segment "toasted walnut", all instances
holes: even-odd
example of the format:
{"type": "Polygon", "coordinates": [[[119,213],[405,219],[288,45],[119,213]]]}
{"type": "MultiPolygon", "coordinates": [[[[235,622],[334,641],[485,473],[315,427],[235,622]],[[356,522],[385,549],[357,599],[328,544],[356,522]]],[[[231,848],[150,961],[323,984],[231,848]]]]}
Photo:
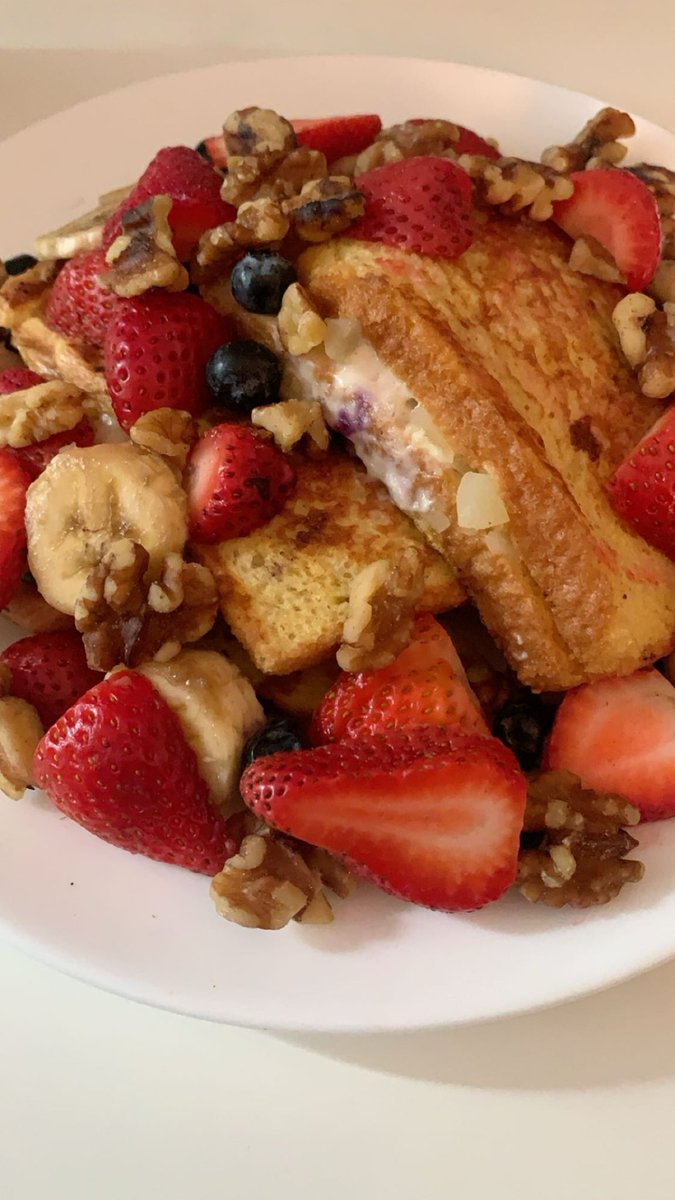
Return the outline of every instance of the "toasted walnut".
{"type": "Polygon", "coordinates": [[[410,547],[402,551],[396,564],[392,565],[385,560],[379,560],[364,568],[354,579],[349,592],[348,611],[342,634],[342,643],[337,652],[337,661],[341,669],[352,672],[377,669],[389,665],[408,644],[412,631],[416,607],[423,590],[424,575],[421,557],[417,549],[410,547]]]}
{"type": "Polygon", "coordinates": [[[174,246],[168,218],[172,205],[171,197],[164,195],[158,195],[125,212],[121,219],[122,232],[109,248],[105,258],[111,269],[101,275],[101,282],[119,296],[127,298],[137,296],[153,288],[162,288],[170,292],[183,291],[190,283],[188,272],[178,260],[174,246]]]}
{"type": "Polygon", "coordinates": [[[242,251],[252,247],[277,246],[286,235],[290,227],[290,221],[277,202],[269,198],[260,198],[242,203],[238,210],[236,220],[205,232],[200,239],[195,260],[195,282],[201,282],[210,279],[212,273],[205,270],[217,264],[220,272],[224,268],[230,269],[242,251]]]}
{"type": "Polygon", "coordinates": [[[454,123],[443,120],[430,120],[420,123],[409,121],[382,130],[375,141],[393,143],[405,158],[426,155],[441,155],[452,150],[459,139],[460,133],[459,128],[454,123]]]}
{"type": "MultiPolygon", "coordinates": [[[[353,165],[352,175],[356,176],[392,162],[400,161],[405,157],[402,151],[393,140],[378,140],[357,155],[353,165]]],[[[344,171],[344,165],[340,168],[344,171]]]]}
{"type": "Polygon", "coordinates": [[[329,444],[330,436],[324,420],[320,402],[289,399],[278,403],[254,409],[251,415],[252,423],[265,429],[272,434],[276,443],[285,453],[289,452],[306,434],[319,449],[326,450],[329,444]]]}
{"type": "Polygon", "coordinates": [[[321,179],[328,174],[327,160],[322,152],[305,147],[300,147],[290,152],[274,170],[262,183],[257,193],[259,197],[269,197],[278,201],[287,200],[299,194],[305,184],[321,179]]]}
{"type": "MultiPolygon", "coordinates": [[[[19,800],[27,788],[32,785],[32,764],[35,751],[44,731],[36,710],[25,701],[3,693],[0,699],[0,790],[12,799],[19,800]]],[[[0,690],[5,693],[9,685],[4,672],[0,690]]]]}
{"type": "Polygon", "coordinates": [[[333,921],[332,908],[323,890],[324,884],[340,898],[346,898],[354,889],[356,882],[349,872],[326,851],[305,844],[271,830],[251,813],[241,814],[242,827],[245,833],[238,853],[228,859],[222,870],[212,881],[211,894],[220,915],[244,927],[276,930],[285,927],[291,919],[308,924],[325,924],[333,921]]]}
{"type": "Polygon", "coordinates": [[[649,294],[662,303],[675,303],[675,258],[667,260],[663,259],[658,266],[656,273],[649,287],[649,294]]]}
{"type": "Polygon", "coordinates": [[[619,302],[613,313],[613,321],[618,334],[623,353],[633,368],[637,370],[641,392],[650,398],[665,399],[675,391],[675,304],[666,303],[662,311],[658,310],[653,299],[641,293],[630,293],[619,302]]]}
{"type": "Polygon", "coordinates": [[[236,206],[255,197],[263,184],[285,157],[297,147],[297,138],[291,124],[272,110],[250,107],[232,113],[227,118],[223,128],[227,157],[227,171],[221,193],[224,199],[236,206]]]}
{"type": "Polygon", "coordinates": [[[89,576],[75,607],[75,627],[82,633],[89,667],[106,672],[121,663],[131,667],[150,660],[166,661],[178,654],[183,645],[197,641],[212,629],[217,614],[218,598],[215,583],[208,569],[198,564],[185,562],[176,554],[167,555],[158,578],[147,587],[144,582],[150,558],[143,547],[129,539],[119,539],[111,544],[89,576]]]}
{"type": "Polygon", "coordinates": [[[84,414],[83,393],[71,384],[53,380],[6,395],[0,395],[0,446],[19,448],[43,441],[54,434],[73,429],[82,419],[84,414]]]}
{"type": "Polygon", "coordinates": [[[621,796],[596,792],[582,787],[579,778],[567,771],[549,771],[530,780],[524,826],[527,840],[535,840],[535,845],[520,851],[516,888],[532,903],[541,902],[557,908],[569,905],[582,908],[605,903],[616,897],[625,883],[639,881],[644,873],[644,866],[636,860],[626,860],[626,855],[638,844],[624,827],[637,825],[640,812],[621,796]]]}
{"type": "Polygon", "coordinates": [[[331,176],[304,184],[300,195],[286,202],[285,211],[290,214],[295,230],[303,240],[311,242],[322,242],[342,232],[365,212],[365,198],[354,186],[348,177],[331,176]]]}
{"type": "Polygon", "coordinates": [[[562,146],[552,146],[542,153],[542,162],[559,172],[566,173],[599,167],[615,166],[624,159],[628,149],[618,139],[632,137],[636,131],[635,123],[629,114],[610,107],[601,110],[589,120],[572,142],[562,146]]]}
{"type": "Polygon", "coordinates": [[[572,181],[547,166],[515,158],[489,159],[483,156],[464,154],[459,159],[459,163],[475,181],[477,199],[508,214],[513,214],[528,210],[528,214],[532,219],[540,221],[548,220],[552,215],[554,202],[570,198],[574,189],[572,181]]]}
{"type": "Polygon", "coordinates": [[[326,335],[326,325],[320,315],[313,307],[305,291],[299,284],[295,283],[286,289],[278,317],[278,325],[282,344],[291,355],[299,355],[307,353],[322,343],[326,335]]]}
{"type": "Polygon", "coordinates": [[[613,258],[597,240],[591,237],[581,238],[576,239],[573,245],[569,260],[570,267],[579,273],[589,275],[607,282],[622,283],[624,279],[617,267],[613,258]]]}
{"type": "MultiPolygon", "coordinates": [[[[675,171],[652,164],[642,163],[627,169],[649,187],[656,199],[661,219],[663,241],[662,254],[664,261],[675,261],[675,171]]],[[[675,296],[669,296],[665,299],[675,299],[675,296]]]]}
{"type": "Polygon", "coordinates": [[[168,408],[160,408],[144,413],[130,429],[129,436],[135,444],[165,459],[181,478],[192,445],[197,437],[197,425],[191,415],[185,411],[168,408]]]}

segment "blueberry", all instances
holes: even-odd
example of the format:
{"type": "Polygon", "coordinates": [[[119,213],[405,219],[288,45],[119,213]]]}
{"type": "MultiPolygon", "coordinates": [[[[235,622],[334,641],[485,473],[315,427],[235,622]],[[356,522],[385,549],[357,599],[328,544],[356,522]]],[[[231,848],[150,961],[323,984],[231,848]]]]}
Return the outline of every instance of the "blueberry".
{"type": "Polygon", "coordinates": [[[21,254],[4,261],[4,266],[9,276],[14,276],[19,275],[36,265],[37,259],[33,256],[29,254],[21,254]]]}
{"type": "Polygon", "coordinates": [[[211,163],[211,158],[208,152],[205,140],[202,140],[194,147],[195,151],[202,157],[207,160],[207,162],[211,163]]]}
{"type": "Polygon", "coordinates": [[[262,756],[284,751],[294,751],[302,748],[303,744],[297,732],[287,718],[281,717],[269,721],[264,727],[249,738],[244,748],[242,759],[242,770],[262,756]]]}
{"type": "Polygon", "coordinates": [[[276,315],[280,309],[284,293],[288,287],[297,280],[297,274],[292,264],[278,252],[267,250],[249,250],[233,269],[231,275],[231,286],[234,297],[241,306],[250,312],[267,315],[276,315]]]}
{"type": "Polygon", "coordinates": [[[545,738],[551,724],[553,711],[533,694],[525,698],[521,697],[507,702],[496,715],[492,731],[515,755],[523,769],[527,771],[532,770],[539,766],[543,750],[545,738]]]}
{"type": "Polygon", "coordinates": [[[206,369],[206,379],[216,404],[247,413],[256,407],[278,402],[282,375],[281,365],[276,355],[261,343],[247,339],[232,341],[220,347],[208,362],[206,369]]]}

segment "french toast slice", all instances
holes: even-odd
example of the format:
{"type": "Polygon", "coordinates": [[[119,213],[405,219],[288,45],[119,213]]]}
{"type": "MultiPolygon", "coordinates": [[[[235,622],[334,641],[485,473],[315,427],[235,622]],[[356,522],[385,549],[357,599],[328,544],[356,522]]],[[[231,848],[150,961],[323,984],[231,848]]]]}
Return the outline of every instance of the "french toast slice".
{"type": "Polygon", "coordinates": [[[223,616],[258,668],[266,674],[283,675],[320,663],[340,644],[352,580],[369,564],[382,558],[395,563],[403,550],[412,546],[422,553],[424,588],[419,604],[419,612],[442,612],[466,599],[453,570],[425,541],[412,522],[391,503],[383,486],[369,478],[358,460],[332,452],[315,459],[297,457],[297,490],[274,519],[255,533],[212,546],[192,545],[193,554],[212,571],[217,584],[223,616]]]}
{"type": "Polygon", "coordinates": [[[659,403],[643,397],[620,353],[610,315],[624,289],[574,273],[568,266],[569,241],[551,226],[481,214],[472,247],[454,262],[433,260],[383,245],[340,239],[307,250],[299,262],[300,279],[324,317],[352,318],[360,323],[362,340],[343,362],[334,363],[319,349],[293,365],[305,393],[320,397],[328,423],[348,435],[370,474],[386,483],[393,500],[458,571],[461,579],[521,680],[537,690],[564,689],[598,677],[626,673],[661,656],[673,645],[675,628],[675,565],[634,535],[612,512],[604,491],[605,481],[663,410],[659,403]]]}

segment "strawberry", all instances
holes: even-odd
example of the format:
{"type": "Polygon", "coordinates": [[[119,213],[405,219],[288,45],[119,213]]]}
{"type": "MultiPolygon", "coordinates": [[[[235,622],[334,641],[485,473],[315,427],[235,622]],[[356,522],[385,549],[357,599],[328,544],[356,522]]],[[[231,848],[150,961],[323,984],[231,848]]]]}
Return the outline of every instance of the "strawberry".
{"type": "Polygon", "coordinates": [[[570,198],[554,204],[553,219],[572,239],[592,237],[610,252],[630,291],[640,291],[652,281],[659,263],[661,252],[661,223],[656,199],[646,185],[627,170],[600,168],[571,173],[570,178],[574,184],[574,193],[570,198]]]}
{"type": "Polygon", "coordinates": [[[27,368],[20,367],[18,368],[8,368],[0,372],[0,395],[7,395],[21,390],[25,390],[46,382],[42,377],[27,368]]]}
{"type": "Polygon", "coordinates": [[[49,326],[69,339],[81,341],[98,348],[102,347],[107,326],[119,302],[118,296],[100,283],[100,275],[109,269],[102,250],[95,250],[75,257],[67,262],[58,274],[47,303],[45,319],[49,326]]]}
{"type": "Polygon", "coordinates": [[[81,635],[73,630],[55,632],[46,632],[24,638],[10,645],[0,656],[0,660],[10,668],[12,694],[26,701],[35,707],[45,728],[50,728],[85,692],[101,681],[101,675],[88,667],[81,635]]]}
{"type": "Polygon", "coordinates": [[[200,777],[196,755],[184,736],[179,720],[147,678],[126,669],[117,671],[89,691],[60,718],[39,743],[34,760],[35,781],[61,811],[100,838],[127,850],[210,875],[220,870],[232,847],[224,819],[210,803],[207,785],[200,777]]]}
{"type": "Polygon", "coordinates": [[[32,480],[14,454],[9,449],[0,449],[0,609],[4,608],[11,600],[19,585],[25,564],[26,537],[24,518],[27,488],[32,480]]]}
{"type": "Polygon", "coordinates": [[[311,740],[316,744],[387,732],[404,727],[434,725],[487,736],[489,731],[476,698],[472,692],[449,635],[431,615],[417,618],[411,643],[388,668],[355,674],[343,673],[326,695],[313,716],[311,740]]]}
{"type": "Polygon", "coordinates": [[[191,293],[171,294],[157,290],[134,299],[120,301],[106,331],[104,346],[104,363],[107,386],[116,415],[123,429],[128,430],[142,414],[160,407],[178,408],[199,416],[209,400],[205,371],[208,360],[219,346],[231,338],[229,323],[201,298],[191,293]]]}
{"type": "Polygon", "coordinates": [[[372,143],[383,127],[380,117],[373,113],[313,119],[295,119],[292,123],[300,145],[323,153],[329,163],[337,159],[358,154],[372,143]]]}
{"type": "Polygon", "coordinates": [[[585,787],[622,795],[639,808],[642,819],[647,821],[675,816],[675,688],[658,670],[649,667],[627,677],[606,679],[580,687],[568,693],[559,708],[546,750],[544,762],[547,768],[569,770],[578,776],[585,787]]]}
{"type": "Polygon", "coordinates": [[[645,436],[634,450],[617,469],[608,484],[609,499],[614,509],[640,536],[675,561],[675,405],[672,405],[645,436]]]}
{"type": "Polygon", "coordinates": [[[196,542],[211,543],[247,535],[268,522],[280,511],[295,485],[295,472],[289,460],[273,442],[257,434],[250,426],[223,423],[206,432],[194,446],[187,466],[185,485],[187,491],[190,535],[196,542]]]}
{"type": "Polygon", "coordinates": [[[207,229],[234,220],[237,211],[220,198],[221,178],[198,152],[185,146],[162,148],[148,166],[129,195],[107,222],[103,236],[103,248],[107,249],[121,232],[121,215],[154,195],[169,195],[173,201],[169,216],[175,248],[179,259],[187,258],[193,251],[199,238],[207,229]]]}
{"type": "MultiPolygon", "coordinates": [[[[472,130],[459,124],[454,123],[459,131],[459,140],[453,145],[453,149],[457,155],[465,154],[480,155],[494,160],[500,158],[500,151],[472,130]]],[[[433,118],[413,118],[409,123],[415,125],[425,124],[433,118]]]]}
{"type": "Polygon", "coordinates": [[[356,186],[365,195],[366,207],[364,215],[350,227],[349,236],[396,246],[433,257],[453,259],[465,252],[471,244],[470,208],[472,185],[468,175],[452,161],[435,156],[421,156],[387,164],[356,177],[356,186]]]}
{"type": "Polygon", "coordinates": [[[470,911],[498,898],[514,882],[527,785],[512,754],[496,739],[449,733],[436,728],[416,728],[387,735],[271,755],[257,760],[242,774],[241,793],[247,805],[273,827],[334,853],[385,890],[412,902],[448,911],[470,911]]]}
{"type": "Polygon", "coordinates": [[[223,169],[227,167],[227,154],[223,133],[205,138],[202,144],[206,156],[214,166],[223,169]]]}
{"type": "Polygon", "coordinates": [[[95,438],[94,430],[87,419],[83,418],[73,429],[55,434],[41,442],[11,451],[21,463],[31,480],[35,480],[56,455],[67,446],[74,445],[80,447],[93,445],[95,438]]]}

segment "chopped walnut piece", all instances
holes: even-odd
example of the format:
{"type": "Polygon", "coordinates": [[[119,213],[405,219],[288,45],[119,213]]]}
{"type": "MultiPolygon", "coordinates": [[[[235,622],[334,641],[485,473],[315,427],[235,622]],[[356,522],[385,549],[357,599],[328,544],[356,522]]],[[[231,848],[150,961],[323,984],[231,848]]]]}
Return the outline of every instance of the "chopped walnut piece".
{"type": "Polygon", "coordinates": [[[572,195],[574,188],[572,181],[545,165],[514,158],[489,159],[483,156],[465,154],[459,157],[459,164],[476,182],[476,199],[491,206],[497,206],[503,213],[514,214],[526,210],[532,219],[540,221],[548,220],[552,215],[554,202],[566,199],[572,195]]]}
{"type": "Polygon", "coordinates": [[[164,195],[157,195],[126,211],[121,218],[122,231],[107,251],[106,260],[111,269],[101,275],[101,282],[119,296],[127,298],[138,296],[153,288],[162,288],[171,292],[183,291],[190,283],[188,272],[178,260],[172,238],[172,233],[168,218],[172,205],[171,197],[164,195]]]}
{"type": "Polygon", "coordinates": [[[291,124],[272,110],[250,107],[232,113],[227,118],[223,128],[227,156],[227,171],[221,191],[223,199],[237,206],[256,197],[263,186],[267,186],[284,160],[295,152],[297,145],[297,138],[291,124]]]}
{"type": "Polygon", "coordinates": [[[624,827],[637,825],[640,812],[621,796],[596,792],[582,787],[579,778],[567,771],[549,771],[533,777],[530,781],[524,827],[529,841],[534,834],[541,834],[534,847],[521,849],[516,887],[527,900],[558,908],[568,905],[583,908],[605,903],[616,897],[625,883],[639,881],[644,873],[643,863],[625,857],[638,844],[624,827]]]}
{"type": "Polygon", "coordinates": [[[356,879],[329,852],[310,846],[270,829],[250,812],[240,816],[244,833],[239,852],[226,861],[222,871],[212,880],[211,894],[220,915],[244,927],[276,930],[285,927],[291,919],[308,924],[325,924],[333,921],[332,908],[323,890],[324,884],[340,898],[346,898],[356,888],[356,879]]]}
{"type": "Polygon", "coordinates": [[[588,236],[584,238],[575,239],[570,255],[569,262],[571,269],[579,273],[589,275],[607,282],[622,283],[624,279],[611,255],[595,238],[588,236]]]}
{"type": "Polygon", "coordinates": [[[331,176],[318,180],[314,180],[304,185],[299,195],[286,202],[285,210],[291,217],[295,230],[303,240],[311,242],[322,242],[346,230],[365,210],[365,199],[348,177],[331,176]]]}
{"type": "Polygon", "coordinates": [[[635,123],[628,113],[607,106],[589,120],[572,142],[561,146],[553,146],[545,150],[541,161],[558,172],[567,173],[600,167],[615,166],[624,159],[628,149],[618,139],[632,137],[636,131],[635,123]]]}
{"type": "Polygon", "coordinates": [[[129,435],[132,442],[166,460],[179,477],[181,477],[192,445],[197,439],[197,425],[191,415],[185,411],[168,408],[160,408],[144,413],[130,429],[129,435]]]}
{"type": "Polygon", "coordinates": [[[276,201],[264,197],[242,203],[237,212],[236,220],[206,231],[200,239],[195,260],[195,281],[199,283],[209,280],[215,273],[207,269],[217,266],[219,275],[225,269],[229,270],[241,253],[246,249],[265,246],[277,247],[286,235],[290,227],[290,221],[276,201]]]}
{"type": "Polygon", "coordinates": [[[633,368],[637,370],[641,392],[650,398],[665,399],[675,391],[675,304],[666,303],[662,311],[657,309],[655,301],[642,293],[629,293],[615,307],[612,317],[624,355],[633,368]]]}
{"type": "Polygon", "coordinates": [[[261,183],[257,193],[258,197],[269,197],[278,201],[287,200],[300,193],[304,185],[327,176],[328,168],[325,155],[319,151],[305,147],[299,147],[287,155],[281,162],[261,183]]]}
{"type": "MultiPolygon", "coordinates": [[[[664,167],[645,163],[627,168],[649,187],[656,199],[661,219],[663,241],[662,254],[664,261],[675,261],[675,171],[664,167]]],[[[675,299],[675,297],[665,297],[669,299],[675,299]]]]}
{"type": "Polygon", "coordinates": [[[94,670],[108,671],[120,663],[133,667],[150,660],[166,661],[177,655],[184,644],[197,641],[211,630],[217,616],[218,598],[214,580],[207,568],[195,563],[186,563],[176,554],[167,555],[158,578],[147,587],[144,582],[150,558],[143,547],[129,539],[119,539],[112,543],[88,577],[75,609],[75,627],[82,633],[89,666],[94,670]]]}
{"type": "MultiPolygon", "coordinates": [[[[351,173],[356,176],[392,162],[401,161],[404,157],[403,153],[393,140],[378,140],[357,155],[351,173]]],[[[344,164],[341,169],[344,171],[344,164]]]]}
{"type": "Polygon", "coordinates": [[[312,305],[305,290],[295,282],[286,289],[278,317],[278,325],[282,344],[291,355],[299,355],[307,353],[324,342],[327,330],[326,324],[312,305]]]}
{"type": "Polygon", "coordinates": [[[458,142],[460,134],[459,128],[453,122],[437,119],[417,123],[409,121],[383,129],[377,137],[376,142],[386,142],[393,143],[405,158],[426,155],[439,156],[453,150],[454,145],[458,142]]]}
{"type": "Polygon", "coordinates": [[[0,790],[13,800],[21,799],[27,787],[32,786],[32,764],[35,751],[44,731],[36,710],[25,701],[7,694],[9,686],[8,672],[5,668],[0,679],[0,790]]]}
{"type": "Polygon", "coordinates": [[[269,431],[278,445],[286,454],[307,434],[318,449],[324,450],[328,448],[330,437],[319,402],[293,399],[289,399],[278,403],[254,409],[251,415],[252,423],[269,431]]]}
{"type": "Polygon", "coordinates": [[[380,559],[364,568],[354,579],[350,588],[347,613],[342,632],[342,643],[337,652],[337,661],[341,669],[352,672],[377,669],[389,665],[408,644],[412,631],[416,607],[423,590],[424,575],[421,557],[417,549],[410,547],[402,551],[395,565],[380,559]]]}
{"type": "Polygon", "coordinates": [[[54,434],[74,429],[84,416],[84,395],[76,386],[56,380],[52,380],[6,395],[0,395],[0,446],[19,448],[43,441],[54,434]]]}

